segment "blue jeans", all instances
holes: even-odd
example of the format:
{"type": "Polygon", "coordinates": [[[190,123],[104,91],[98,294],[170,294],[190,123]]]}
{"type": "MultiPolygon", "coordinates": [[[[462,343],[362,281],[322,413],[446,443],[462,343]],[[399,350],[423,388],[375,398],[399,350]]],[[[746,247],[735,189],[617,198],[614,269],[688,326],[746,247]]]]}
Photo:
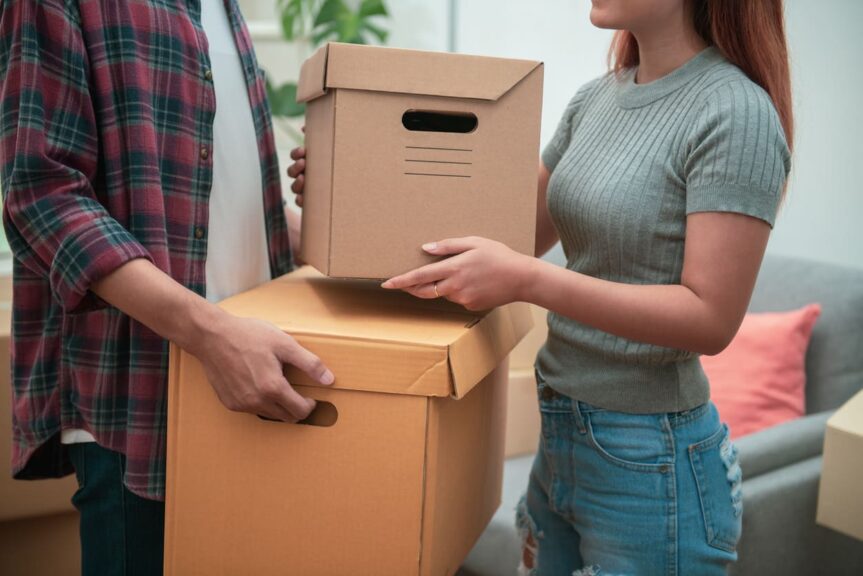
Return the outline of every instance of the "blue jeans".
{"type": "Polygon", "coordinates": [[[129,491],[124,485],[125,457],[98,445],[94,442],[69,445],[69,455],[75,469],[79,487],[71,500],[80,513],[80,530],[83,576],[158,576],[162,574],[164,525],[164,503],[142,498],[129,491]]]}
{"type": "Polygon", "coordinates": [[[606,410],[580,402],[551,390],[538,375],[538,390],[542,422],[541,440],[526,494],[518,508],[516,520],[525,543],[524,560],[519,573],[534,576],[580,576],[725,575],[727,564],[736,560],[736,547],[741,531],[741,472],[734,446],[712,403],[679,413],[631,414],[606,410]]]}

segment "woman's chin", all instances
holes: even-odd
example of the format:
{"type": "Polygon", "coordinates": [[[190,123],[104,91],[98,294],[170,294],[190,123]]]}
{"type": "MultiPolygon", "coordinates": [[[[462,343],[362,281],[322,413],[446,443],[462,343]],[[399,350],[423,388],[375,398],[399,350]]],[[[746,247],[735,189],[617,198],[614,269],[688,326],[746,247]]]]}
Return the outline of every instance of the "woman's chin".
{"type": "Polygon", "coordinates": [[[600,29],[619,29],[620,25],[607,15],[604,10],[593,7],[590,13],[590,18],[591,24],[600,29]]]}

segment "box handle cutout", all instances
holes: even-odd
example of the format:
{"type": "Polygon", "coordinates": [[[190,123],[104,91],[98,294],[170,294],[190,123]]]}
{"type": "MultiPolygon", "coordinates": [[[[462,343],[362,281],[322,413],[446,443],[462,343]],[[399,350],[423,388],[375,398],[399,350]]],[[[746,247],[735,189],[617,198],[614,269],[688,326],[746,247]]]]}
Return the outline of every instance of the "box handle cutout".
{"type": "MultiPolygon", "coordinates": [[[[323,401],[317,401],[316,407],[308,417],[296,423],[299,425],[307,425],[321,427],[331,427],[338,421],[338,411],[332,403],[323,401]]],[[[288,424],[288,423],[258,415],[259,419],[269,422],[288,424]]]]}
{"type": "Polygon", "coordinates": [[[476,130],[478,123],[477,116],[471,113],[451,112],[440,112],[417,110],[407,110],[402,117],[402,124],[408,130],[426,132],[470,133],[476,130]]]}

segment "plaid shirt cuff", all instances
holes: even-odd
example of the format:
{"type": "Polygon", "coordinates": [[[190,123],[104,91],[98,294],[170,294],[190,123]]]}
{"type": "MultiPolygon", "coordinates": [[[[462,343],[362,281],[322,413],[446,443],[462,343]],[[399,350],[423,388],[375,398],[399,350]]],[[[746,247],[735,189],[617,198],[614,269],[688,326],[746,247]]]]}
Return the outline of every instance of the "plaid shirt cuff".
{"type": "Polygon", "coordinates": [[[76,230],[64,239],[57,250],[51,265],[50,278],[52,293],[66,313],[77,313],[94,310],[107,306],[107,304],[90,291],[90,286],[129,261],[140,258],[145,258],[152,262],[152,258],[148,251],[136,240],[134,236],[110,216],[100,216],[92,219],[88,224],[76,230]]]}

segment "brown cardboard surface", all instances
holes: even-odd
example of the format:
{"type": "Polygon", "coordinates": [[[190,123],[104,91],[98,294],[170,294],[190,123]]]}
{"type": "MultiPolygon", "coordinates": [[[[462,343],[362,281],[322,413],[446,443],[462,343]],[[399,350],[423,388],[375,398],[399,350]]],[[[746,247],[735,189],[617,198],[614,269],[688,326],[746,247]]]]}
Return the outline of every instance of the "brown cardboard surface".
{"type": "Polygon", "coordinates": [[[548,310],[535,305],[531,304],[529,305],[533,319],[533,328],[510,354],[510,366],[511,370],[524,370],[533,371],[537,353],[544,344],[548,336],[547,317],[548,310]]]}
{"type": "Polygon", "coordinates": [[[11,428],[10,344],[11,310],[11,277],[0,277],[0,521],[74,511],[70,498],[78,487],[74,476],[59,479],[28,481],[13,480],[11,476],[11,428]]]}
{"type": "Polygon", "coordinates": [[[298,101],[305,102],[312,100],[328,89],[345,88],[382,92],[490,100],[497,100],[542,64],[536,61],[520,60],[374,46],[338,43],[330,43],[318,49],[302,67],[298,91],[298,101]]]}
{"type": "Polygon", "coordinates": [[[443,302],[431,303],[384,291],[369,284],[319,278],[303,270],[223,303],[231,312],[272,321],[320,355],[337,376],[333,388],[297,385],[299,393],[333,405],[338,414],[334,425],[327,427],[266,422],[252,415],[229,412],[219,402],[196,359],[172,346],[169,379],[168,483],[166,513],[166,574],[176,576],[252,574],[367,575],[449,575],[465,556],[500,502],[505,404],[505,356],[531,326],[525,307],[508,307],[483,314],[470,314],[443,302]],[[470,359],[455,360],[467,376],[454,377],[465,392],[461,401],[454,398],[452,345],[475,338],[491,341],[473,348],[487,351],[474,360],[479,364],[494,362],[486,371],[469,368],[470,359]],[[422,390],[387,383],[416,366],[428,379],[422,390]],[[423,349],[440,355],[432,367],[423,349]],[[398,354],[374,355],[395,346],[398,354]],[[462,380],[478,376],[479,383],[462,380]]]}
{"type": "Polygon", "coordinates": [[[540,416],[536,392],[536,383],[534,371],[530,369],[510,369],[507,400],[505,448],[505,454],[507,458],[536,452],[538,445],[541,425],[540,416]]]}
{"type": "Polygon", "coordinates": [[[506,403],[506,363],[503,363],[462,400],[431,401],[427,437],[425,504],[423,514],[423,550],[429,553],[423,554],[420,573],[426,576],[455,574],[463,558],[467,556],[500,503],[501,496],[504,450],[504,435],[500,433],[505,427],[506,403]]]}
{"type": "Polygon", "coordinates": [[[303,215],[303,258],[328,276],[356,278],[386,278],[435,260],[420,249],[423,243],[459,236],[482,236],[500,241],[520,252],[533,255],[539,136],[543,67],[539,62],[330,44],[305,63],[299,92],[309,98],[306,122],[307,171],[303,215]],[[478,127],[470,133],[411,131],[402,124],[403,113],[415,110],[476,115],[478,127]]]}
{"type": "Polygon", "coordinates": [[[79,576],[81,572],[81,565],[78,529],[79,515],[75,512],[0,522],[0,573],[4,576],[79,576]]]}
{"type": "Polygon", "coordinates": [[[863,460],[860,456],[863,452],[863,390],[854,396],[827,421],[816,521],[820,524],[844,533],[863,541],[863,517],[860,512],[863,508],[863,460]]]}
{"type": "MultiPolygon", "coordinates": [[[[327,364],[337,376],[334,388],[440,396],[463,396],[498,364],[531,327],[530,312],[525,304],[515,304],[485,313],[473,313],[444,300],[421,300],[404,293],[383,290],[374,282],[327,279],[307,267],[300,272],[287,275],[223,302],[221,307],[238,316],[264,318],[292,335],[309,350],[328,359],[327,364]]],[[[303,373],[289,368],[288,375],[292,382],[311,385],[312,381],[303,373]]]]}

